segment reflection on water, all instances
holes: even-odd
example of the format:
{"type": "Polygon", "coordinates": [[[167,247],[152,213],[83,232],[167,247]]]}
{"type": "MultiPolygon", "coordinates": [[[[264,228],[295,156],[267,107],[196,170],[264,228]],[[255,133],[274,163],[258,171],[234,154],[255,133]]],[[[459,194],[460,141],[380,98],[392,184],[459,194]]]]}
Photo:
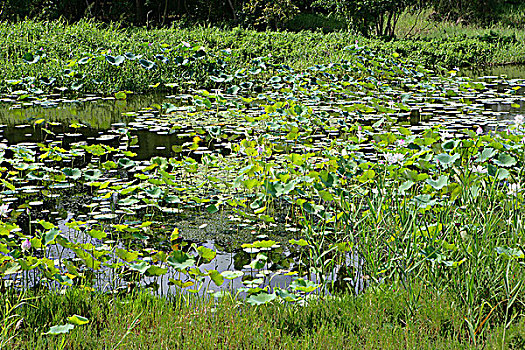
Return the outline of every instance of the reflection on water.
{"type": "Polygon", "coordinates": [[[58,99],[54,100],[32,101],[23,103],[19,103],[5,98],[0,105],[0,123],[9,125],[32,124],[39,119],[44,119],[49,122],[56,122],[66,124],[81,123],[93,129],[106,130],[110,128],[112,124],[126,122],[130,119],[123,114],[130,112],[135,112],[141,109],[150,107],[155,104],[161,104],[165,102],[174,102],[162,94],[150,94],[146,95],[129,95],[126,100],[117,100],[113,98],[91,97],[80,98],[76,100],[58,99]]]}
{"type": "MultiPolygon", "coordinates": [[[[254,269],[249,266],[250,262],[256,257],[257,253],[251,253],[238,249],[228,252],[220,249],[221,247],[209,240],[198,244],[217,252],[216,256],[211,262],[196,264],[201,271],[242,271],[243,275],[232,280],[225,279],[223,284],[217,286],[209,276],[203,276],[202,281],[196,281],[189,275],[171,270],[163,276],[146,277],[135,272],[123,269],[115,269],[103,266],[98,271],[92,271],[92,287],[105,292],[129,292],[131,288],[141,287],[150,289],[160,295],[174,295],[182,291],[176,286],[169,280],[193,281],[197,283],[191,287],[199,294],[211,293],[221,291],[242,291],[252,280],[257,285],[267,286],[271,288],[288,288],[295,278],[296,274],[288,274],[290,270],[296,269],[300,260],[295,252],[284,246],[267,251],[268,261],[262,269],[254,269]],[[283,264],[283,260],[289,260],[283,264]]],[[[69,240],[81,244],[104,245],[103,241],[93,238],[83,232],[68,228],[67,223],[74,219],[76,213],[67,213],[65,218],[58,222],[58,227],[63,236],[69,240]]],[[[366,283],[362,270],[363,262],[351,253],[347,253],[346,266],[354,268],[354,279],[350,282],[348,278],[343,282],[352,286],[353,291],[357,294],[365,288],[366,283]]],[[[58,260],[60,266],[64,268],[64,261],[75,261],[76,256],[73,252],[58,245],[52,245],[46,249],[46,256],[58,260]]],[[[35,278],[25,279],[26,287],[32,287],[32,280],[37,280],[38,270],[31,270],[28,275],[35,278]]],[[[339,265],[330,274],[324,277],[329,281],[338,281],[339,265]]],[[[304,276],[313,282],[319,283],[315,273],[308,273],[304,276]]],[[[119,264],[115,257],[106,262],[107,265],[119,264]]],[[[242,298],[247,296],[245,292],[239,294],[242,298]]],[[[188,246],[182,250],[190,250],[188,241],[188,246]]],[[[120,244],[119,248],[126,248],[120,244]]]]}
{"type": "Polygon", "coordinates": [[[508,79],[525,79],[525,65],[505,65],[503,66],[496,66],[476,68],[465,68],[460,70],[461,75],[473,78],[488,77],[492,78],[505,76],[508,79]]]}
{"type": "MultiPolygon", "coordinates": [[[[32,101],[25,104],[14,103],[4,99],[0,106],[0,133],[5,139],[0,141],[10,144],[36,143],[45,141],[47,130],[57,135],[63,135],[62,142],[63,147],[67,147],[69,144],[81,141],[94,141],[118,147],[118,133],[115,131],[124,126],[134,118],[127,115],[152,106],[175,101],[162,94],[149,94],[147,95],[131,95],[125,100],[117,100],[113,98],[87,97],[76,100],[69,100],[61,99],[49,101],[32,101]],[[41,119],[46,120],[45,128],[40,124],[34,124],[41,119]],[[76,124],[81,124],[87,126],[80,129],[71,127],[76,124]]],[[[164,135],[143,130],[135,130],[132,134],[138,136],[138,143],[132,148],[137,155],[137,160],[144,160],[156,156],[170,157],[172,145],[181,145],[184,141],[176,135],[164,135]]]]}

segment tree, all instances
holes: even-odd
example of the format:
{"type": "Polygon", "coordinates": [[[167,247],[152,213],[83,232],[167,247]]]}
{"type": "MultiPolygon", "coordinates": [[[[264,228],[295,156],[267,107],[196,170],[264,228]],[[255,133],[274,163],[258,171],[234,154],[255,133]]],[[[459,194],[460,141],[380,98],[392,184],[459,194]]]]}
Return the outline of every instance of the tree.
{"type": "Polygon", "coordinates": [[[250,22],[259,28],[264,27],[277,29],[282,23],[291,18],[298,13],[299,9],[295,5],[292,0],[248,0],[244,6],[244,11],[247,15],[250,22]]]}
{"type": "Polygon", "coordinates": [[[375,35],[385,37],[395,37],[395,29],[400,15],[406,10],[411,7],[421,6],[423,1],[417,0],[316,0],[313,5],[339,13],[347,17],[356,30],[365,36],[375,35]]]}

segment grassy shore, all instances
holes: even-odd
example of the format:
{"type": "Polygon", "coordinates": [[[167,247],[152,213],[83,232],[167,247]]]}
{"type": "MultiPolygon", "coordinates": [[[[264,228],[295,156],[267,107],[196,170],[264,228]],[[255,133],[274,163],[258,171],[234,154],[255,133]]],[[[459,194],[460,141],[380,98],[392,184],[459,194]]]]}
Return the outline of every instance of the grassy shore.
{"type": "MultiPolygon", "coordinates": [[[[173,349],[177,348],[208,349],[258,348],[263,349],[332,349],[336,348],[395,349],[405,348],[438,349],[498,348],[503,326],[488,326],[480,336],[483,340],[476,344],[470,342],[463,318],[464,310],[454,303],[455,298],[446,293],[438,294],[430,290],[424,290],[421,294],[421,304],[416,313],[410,313],[405,307],[404,299],[408,294],[394,289],[372,289],[359,296],[326,297],[322,300],[312,300],[303,306],[278,304],[255,307],[239,303],[228,298],[219,301],[206,298],[158,298],[145,293],[118,297],[72,289],[62,294],[47,293],[34,295],[26,294],[27,302],[11,312],[10,319],[19,326],[2,329],[4,348],[29,349],[173,349]],[[75,314],[86,317],[90,323],[77,326],[66,334],[46,334],[52,325],[64,325],[69,317],[75,314]]],[[[507,331],[507,346],[512,349],[523,345],[525,337],[525,323],[521,321],[513,324],[507,331]]],[[[17,299],[5,294],[1,297],[17,305],[17,299]]]]}
{"type": "MultiPolygon", "coordinates": [[[[428,66],[458,67],[518,63],[525,63],[524,33],[516,30],[493,30],[467,31],[448,34],[446,30],[442,33],[386,42],[374,39],[366,39],[343,31],[325,34],[318,32],[256,32],[239,28],[225,29],[204,27],[159,29],[121,28],[117,25],[104,25],[86,21],[69,25],[62,22],[37,22],[29,20],[17,23],[0,23],[0,44],[3,49],[0,54],[4,79],[0,83],[1,92],[18,90],[17,82],[24,80],[30,88],[45,90],[110,94],[124,89],[142,93],[157,88],[169,90],[166,86],[184,85],[193,80],[198,87],[212,87],[218,85],[208,77],[226,71],[232,74],[247,67],[254,58],[271,56],[271,63],[282,64],[299,69],[318,64],[337,63],[353,54],[343,48],[357,43],[385,55],[400,54],[403,58],[414,59],[428,66]],[[130,59],[124,56],[127,52],[133,54],[130,59]],[[197,51],[206,55],[194,56],[197,51]]],[[[411,22],[408,18],[404,23],[405,28],[411,22]]]]}

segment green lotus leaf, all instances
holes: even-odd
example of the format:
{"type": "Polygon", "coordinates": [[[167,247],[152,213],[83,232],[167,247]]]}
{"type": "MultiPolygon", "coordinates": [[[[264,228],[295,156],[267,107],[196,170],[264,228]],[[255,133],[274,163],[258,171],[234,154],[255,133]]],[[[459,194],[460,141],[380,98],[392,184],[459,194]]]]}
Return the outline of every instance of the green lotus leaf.
{"type": "Polygon", "coordinates": [[[109,55],[105,55],[105,58],[106,62],[107,62],[114,66],[119,66],[123,63],[125,59],[124,56],[118,55],[120,56],[114,56],[116,57],[109,55]]]}
{"type": "Polygon", "coordinates": [[[144,274],[150,267],[146,262],[142,261],[139,261],[141,262],[135,264],[131,264],[130,267],[131,269],[140,273],[140,274],[144,274]]]}
{"type": "Polygon", "coordinates": [[[156,64],[154,62],[144,59],[140,58],[142,59],[139,59],[139,64],[144,68],[150,70],[156,67],[156,64]]]}
{"type": "Polygon", "coordinates": [[[224,271],[220,274],[226,279],[232,280],[242,276],[245,274],[241,271],[224,271]]]}
{"type": "Polygon", "coordinates": [[[74,325],[69,323],[68,323],[64,325],[57,325],[50,327],[50,329],[45,333],[42,334],[46,335],[56,335],[69,333],[73,328],[74,330],[74,325]]]}
{"type": "Polygon", "coordinates": [[[250,295],[246,300],[249,304],[257,306],[267,304],[271,302],[277,298],[277,295],[274,293],[270,294],[266,293],[263,293],[265,292],[254,295],[250,295]]]}
{"type": "Polygon", "coordinates": [[[39,55],[35,55],[29,52],[26,52],[22,57],[24,63],[29,64],[34,64],[38,62],[40,60],[41,56],[39,55]]]}
{"type": "Polygon", "coordinates": [[[89,319],[82,316],[77,315],[73,315],[73,316],[68,317],[68,320],[71,324],[79,326],[82,325],[89,323],[89,319]]]}
{"type": "Polygon", "coordinates": [[[146,275],[149,276],[161,276],[166,274],[168,270],[167,268],[162,268],[158,266],[154,265],[151,265],[146,271],[146,275]]]}
{"type": "Polygon", "coordinates": [[[183,270],[192,266],[195,264],[195,260],[188,254],[182,251],[178,250],[177,250],[173,252],[167,260],[168,264],[179,270],[183,270]]]}
{"type": "Polygon", "coordinates": [[[430,178],[426,180],[426,183],[432,186],[434,189],[439,190],[448,185],[448,183],[449,177],[446,175],[442,175],[435,181],[431,179],[430,178]]]}
{"type": "Polygon", "coordinates": [[[135,161],[128,158],[120,158],[118,161],[118,166],[119,166],[125,169],[128,169],[134,166],[135,166],[136,162],[135,161]]]}
{"type": "Polygon", "coordinates": [[[495,164],[502,167],[510,167],[514,166],[517,162],[517,160],[513,157],[505,153],[500,153],[497,160],[494,161],[494,165],[495,164]]]}
{"type": "Polygon", "coordinates": [[[72,169],[73,168],[63,168],[62,171],[66,176],[67,177],[72,179],[75,180],[80,178],[82,174],[81,170],[80,170],[76,168],[72,169]]]}
{"type": "Polygon", "coordinates": [[[208,270],[208,274],[212,280],[217,286],[221,286],[224,282],[224,278],[218,271],[214,270],[210,270],[209,272],[208,270]]]}
{"type": "Polygon", "coordinates": [[[100,178],[102,174],[102,172],[98,169],[89,169],[85,171],[84,172],[84,178],[89,181],[94,181],[100,178]]]}
{"type": "Polygon", "coordinates": [[[209,248],[202,246],[200,246],[196,248],[197,252],[198,253],[200,257],[209,261],[213,260],[216,257],[217,253],[213,250],[209,248]]]}

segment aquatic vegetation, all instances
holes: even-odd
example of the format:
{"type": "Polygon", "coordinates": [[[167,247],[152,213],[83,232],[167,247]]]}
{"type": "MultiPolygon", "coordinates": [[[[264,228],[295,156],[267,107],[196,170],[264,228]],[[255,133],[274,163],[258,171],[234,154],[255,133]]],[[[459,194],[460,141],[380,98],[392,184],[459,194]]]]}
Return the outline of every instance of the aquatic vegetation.
{"type": "MultiPolygon", "coordinates": [[[[75,60],[70,69],[90,69],[88,64],[104,64],[116,69],[129,64],[152,72],[181,57],[181,71],[220,68],[209,74],[210,89],[196,89],[192,82],[180,87],[180,93],[137,110],[119,109],[120,118],[94,127],[84,120],[48,120],[40,115],[26,120],[27,125],[8,125],[0,149],[0,268],[2,288],[61,290],[76,287],[124,295],[141,288],[162,294],[177,293],[239,298],[254,306],[276,303],[305,303],[313,295],[358,294],[371,287],[385,290],[401,287],[410,315],[419,309],[421,297],[415,285],[438,292],[450,291],[466,311],[465,320],[471,341],[475,343],[491,320],[510,322],[521,312],[523,267],[523,172],[525,164],[525,145],[523,141],[523,81],[485,78],[477,81],[457,76],[456,70],[439,74],[396,55],[385,56],[357,44],[346,47],[347,56],[338,62],[295,69],[268,56],[256,58],[239,70],[218,56],[184,42],[164,49],[162,58],[110,51],[75,60]]],[[[5,97],[4,102],[18,113],[48,102],[48,107],[92,103],[85,98],[76,102],[57,100],[57,96],[29,91],[34,80],[12,82],[29,89],[5,97]]],[[[79,316],[42,332],[63,334],[84,321],[79,316]]],[[[118,91],[111,102],[125,107],[134,97],[128,91],[118,91]]]]}

